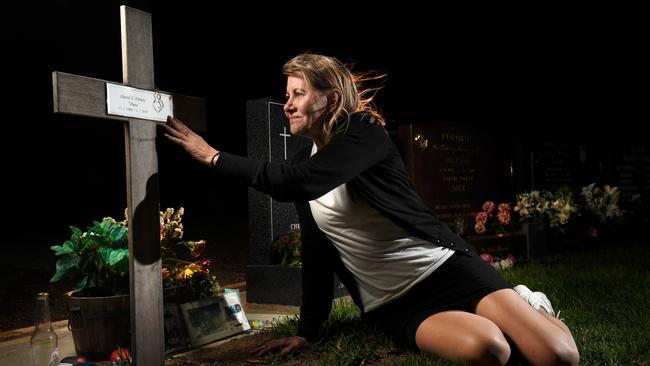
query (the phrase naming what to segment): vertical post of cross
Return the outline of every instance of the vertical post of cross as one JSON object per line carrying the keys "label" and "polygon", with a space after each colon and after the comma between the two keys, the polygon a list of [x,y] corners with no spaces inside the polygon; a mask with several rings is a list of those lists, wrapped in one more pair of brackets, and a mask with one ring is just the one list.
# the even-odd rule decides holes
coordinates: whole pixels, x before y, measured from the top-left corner
{"label": "vertical post of cross", "polygon": [[[158,166],[155,142],[156,134],[156,123],[144,123],[130,118],[125,126],[126,165],[129,231],[131,315],[131,339],[136,365],[164,365],[164,333],[160,246]],[[132,87],[150,90],[155,89],[151,15],[133,8],[120,6],[123,83]]]}

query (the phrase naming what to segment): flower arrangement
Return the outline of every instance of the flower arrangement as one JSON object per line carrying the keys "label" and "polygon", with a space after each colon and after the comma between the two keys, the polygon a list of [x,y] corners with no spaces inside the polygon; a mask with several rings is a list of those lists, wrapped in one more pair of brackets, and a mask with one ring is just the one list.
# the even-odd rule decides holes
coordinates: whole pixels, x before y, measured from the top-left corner
{"label": "flower arrangement", "polygon": [[292,267],[301,267],[301,230],[290,230],[290,231],[279,236],[274,242],[272,246],[273,255],[278,259],[274,262],[277,262],[281,265]]}
{"label": "flower arrangement", "polygon": [[[477,213],[475,220],[475,224],[474,229],[477,234],[502,234],[511,230],[511,209],[509,203],[501,203],[497,206],[493,201],[486,201],[482,206],[483,211]],[[495,208],[497,211],[495,214]]]}
{"label": "flower arrangement", "polygon": [[[206,245],[206,240],[192,241],[182,241],[183,233],[182,215],[184,214],[184,207],[176,211],[172,208],[167,208],[164,212],[160,210],[160,234],[163,287],[167,288],[185,284],[189,286],[195,298],[200,299],[216,295],[222,290],[215,275],[211,274],[212,268],[211,258],[200,258]],[[178,254],[179,250],[187,251],[182,260]]]}
{"label": "flower arrangement", "polygon": [[522,193],[517,195],[517,203],[514,209],[519,215],[520,222],[533,222],[548,219],[549,227],[558,229],[560,231],[564,231],[566,226],[572,217],[578,210],[578,206],[574,201],[573,194],[567,187],[558,189],[554,194],[547,190]]}
{"label": "flower arrangement", "polygon": [[516,196],[517,202],[514,208],[514,211],[519,214],[520,220],[522,222],[535,222],[543,220],[547,210],[549,209],[552,198],[552,194],[548,191],[542,191],[532,190],[534,191],[521,193]]}
{"label": "flower arrangement", "polygon": [[620,208],[618,204],[620,196],[620,192],[617,187],[610,187],[609,185],[605,185],[601,188],[597,187],[595,183],[592,183],[582,188],[580,194],[583,205],[583,211],[594,216],[601,223],[611,222],[619,220],[623,217],[624,211]]}
{"label": "flower arrangement", "polygon": [[482,253],[480,256],[481,259],[493,266],[496,270],[507,269],[512,268],[516,262],[516,259],[513,254],[509,253],[506,257],[503,258],[494,256],[488,253]]}
{"label": "flower arrangement", "polygon": [[546,212],[549,218],[549,226],[552,228],[556,228],[561,231],[563,231],[565,227],[569,222],[574,213],[578,212],[578,207],[573,198],[573,193],[566,187],[557,190],[553,196],[550,207]]}
{"label": "flower arrangement", "polygon": [[[86,295],[105,295],[128,294],[129,290],[128,273],[128,219],[119,222],[110,217],[104,217],[101,222],[96,221],[85,232],[74,226],[70,227],[72,233],[71,238],[60,245],[50,247],[59,258],[56,267],[56,272],[50,281],[54,283],[65,278],[73,280],[73,290]],[[160,233],[161,253],[163,265],[162,271],[163,285],[169,287],[178,284],[188,284],[197,298],[212,296],[220,291],[216,276],[210,275],[211,265],[210,259],[200,259],[201,254],[205,246],[205,241],[181,241],[183,234],[183,226],[181,222],[184,209],[180,208],[177,212],[168,207],[164,212],[160,211]],[[188,249],[190,260],[179,259],[175,250],[182,247]],[[126,210],[125,217],[129,217]]]}

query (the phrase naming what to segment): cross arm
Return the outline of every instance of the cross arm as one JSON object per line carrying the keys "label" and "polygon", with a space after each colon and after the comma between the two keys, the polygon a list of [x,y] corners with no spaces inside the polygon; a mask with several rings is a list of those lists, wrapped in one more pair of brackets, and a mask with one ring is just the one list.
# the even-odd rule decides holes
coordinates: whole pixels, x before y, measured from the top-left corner
{"label": "cross arm", "polygon": [[[106,109],[106,83],[121,84],[103,80],[55,71],[52,74],[54,112],[68,114],[124,121],[128,119],[122,116],[108,115]],[[186,122],[193,131],[206,131],[206,111],[204,99],[161,91],[163,93],[172,95],[174,106],[174,116]]]}

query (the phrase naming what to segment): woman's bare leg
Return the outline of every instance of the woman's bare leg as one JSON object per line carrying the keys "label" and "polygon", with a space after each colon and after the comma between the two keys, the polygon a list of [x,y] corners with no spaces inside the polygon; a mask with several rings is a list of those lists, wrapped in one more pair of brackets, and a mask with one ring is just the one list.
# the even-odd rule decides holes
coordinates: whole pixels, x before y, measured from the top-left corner
{"label": "woman's bare leg", "polygon": [[493,322],[481,316],[467,312],[459,311],[445,311],[433,315],[423,321],[416,331],[416,344],[421,351],[433,354],[452,361],[468,363],[474,365],[504,365],[510,357],[510,348],[503,334]]}
{"label": "woman's bare leg", "polygon": [[513,290],[509,289],[503,289],[489,294],[479,301],[476,307],[476,313],[494,322],[504,334],[511,338],[524,356],[532,365],[577,365],[579,361],[579,354],[574,340],[568,328],[560,321],[547,314],[543,314],[539,311],[534,309]]}

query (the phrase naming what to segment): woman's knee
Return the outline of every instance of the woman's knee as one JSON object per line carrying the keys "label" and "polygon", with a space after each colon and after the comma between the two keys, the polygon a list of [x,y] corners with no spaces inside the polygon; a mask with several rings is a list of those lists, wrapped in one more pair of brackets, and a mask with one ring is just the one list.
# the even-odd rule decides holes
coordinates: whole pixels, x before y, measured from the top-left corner
{"label": "woman's knee", "polygon": [[538,345],[539,349],[534,360],[529,360],[534,363],[560,366],[561,365],[578,365],[580,356],[578,351],[572,338],[560,336],[551,340],[543,341]]}
{"label": "woman's knee", "polygon": [[422,322],[416,333],[416,344],[420,350],[457,362],[468,362],[473,364],[504,365],[510,357],[511,349],[501,330],[491,320],[469,313],[455,312],[435,315]]}
{"label": "woman's knee", "polygon": [[511,354],[511,350],[510,346],[504,337],[501,332],[495,333],[488,332],[483,334],[468,337],[464,345],[465,353],[465,360],[473,363],[501,365],[505,365]]}
{"label": "woman's knee", "polygon": [[552,352],[552,356],[554,360],[553,364],[558,365],[578,365],[580,357],[577,349],[574,342],[569,339],[558,339],[551,347]]}

